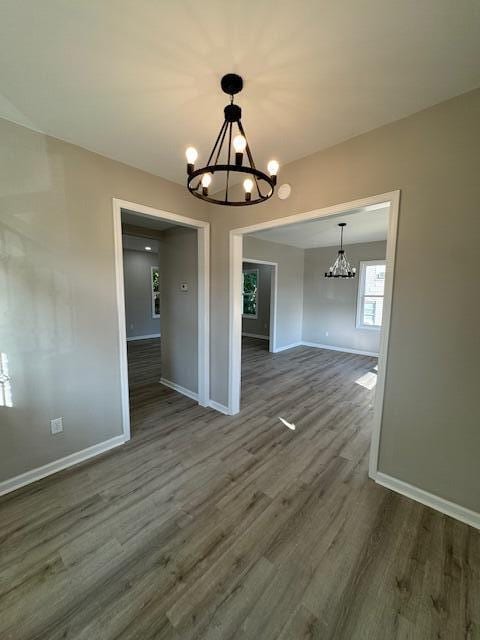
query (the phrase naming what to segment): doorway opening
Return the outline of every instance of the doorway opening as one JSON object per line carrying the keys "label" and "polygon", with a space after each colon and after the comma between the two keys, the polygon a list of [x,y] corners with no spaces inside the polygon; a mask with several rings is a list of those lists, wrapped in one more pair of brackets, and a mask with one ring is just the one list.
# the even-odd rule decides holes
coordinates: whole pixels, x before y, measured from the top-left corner
{"label": "doorway opening", "polygon": [[209,223],[138,204],[115,199],[113,203],[116,285],[120,356],[120,369],[122,393],[122,420],[125,441],[131,438],[131,397],[143,395],[149,386],[149,394],[160,394],[163,385],[198,402],[201,406],[208,406],[209,399]]}
{"label": "doorway opening", "polygon": [[[314,356],[313,349],[321,349],[326,356],[335,351],[364,357],[351,383],[374,394],[369,469],[370,476],[375,477],[378,465],[378,457],[387,357],[400,191],[397,191],[232,230],[230,234],[230,308],[229,409],[232,414],[240,412],[242,355],[243,261],[247,255],[250,262],[266,259],[277,262],[275,330],[275,353],[285,352],[284,371],[288,372],[290,366],[303,367],[306,360]],[[386,213],[384,237],[374,239],[383,241],[382,267],[368,262],[380,259],[378,255],[357,253],[355,258],[359,275],[347,284],[351,298],[348,330],[355,335],[356,344],[351,347],[345,346],[345,335],[336,344],[330,333],[332,329],[336,336],[342,335],[342,319],[331,323],[332,328],[323,329],[323,337],[311,338],[312,328],[304,316],[313,316],[308,307],[310,301],[304,299],[304,286],[306,257],[297,254],[300,250],[299,246],[289,246],[295,228],[322,222],[322,233],[334,234],[338,224],[347,216],[349,221],[362,219],[363,225],[355,242],[360,245],[362,230],[375,231],[373,221],[378,218],[379,211]],[[333,241],[324,245],[329,251],[329,257],[317,262],[314,271],[314,285],[324,287],[323,305],[327,315],[330,311],[333,284],[337,286],[337,292],[348,282],[341,279],[328,279],[323,276],[334,260],[337,248]],[[381,296],[376,297],[368,290],[360,292],[358,286],[362,280],[362,286],[371,274],[383,282]],[[325,362],[325,371],[340,366],[331,355]],[[262,234],[269,232],[269,247],[264,246]],[[310,227],[307,237],[310,243],[314,227]],[[295,347],[302,347],[304,351],[291,352]],[[308,380],[303,379],[300,384],[311,385]],[[348,305],[344,300],[339,302],[339,307]],[[362,312],[356,307],[363,303]],[[307,353],[306,347],[313,350]]]}
{"label": "doorway opening", "polygon": [[276,352],[277,274],[278,264],[274,262],[244,257],[242,265],[242,338],[254,338],[263,342],[263,346],[272,353]]}

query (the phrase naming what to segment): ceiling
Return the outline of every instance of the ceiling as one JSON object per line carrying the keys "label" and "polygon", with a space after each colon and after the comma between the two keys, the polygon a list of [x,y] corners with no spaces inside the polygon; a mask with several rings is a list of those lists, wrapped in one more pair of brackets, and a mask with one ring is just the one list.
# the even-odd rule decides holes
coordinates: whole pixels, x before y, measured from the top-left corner
{"label": "ceiling", "polygon": [[65,2],[61,0],[2,0],[0,12],[0,116],[181,183],[185,181],[184,147],[194,143],[204,161],[218,131],[227,99],[217,84],[224,73],[235,71],[245,78],[245,88],[238,100],[244,111],[244,124],[259,167],[275,156],[283,164],[480,86],[480,3],[476,0],[354,0],[260,0],[248,3],[205,0],[201,2],[161,0],[92,0],[88,2]]}
{"label": "ceiling", "polygon": [[[128,234],[122,234],[122,245],[124,249],[132,250],[141,251],[148,253],[158,254],[159,250],[159,241],[154,239],[148,239],[142,238]],[[150,250],[147,250],[146,247],[150,247]]]}
{"label": "ceiling", "polygon": [[143,215],[126,209],[122,209],[121,214],[121,220],[122,224],[145,228],[150,230],[161,231],[171,228],[178,225],[153,217]]}
{"label": "ceiling", "polygon": [[384,205],[380,206],[377,205],[317,220],[279,227],[250,234],[254,237],[269,241],[288,245],[304,249],[339,245],[340,233],[338,223],[343,222],[347,223],[344,232],[344,245],[386,240],[388,227],[389,207]]}

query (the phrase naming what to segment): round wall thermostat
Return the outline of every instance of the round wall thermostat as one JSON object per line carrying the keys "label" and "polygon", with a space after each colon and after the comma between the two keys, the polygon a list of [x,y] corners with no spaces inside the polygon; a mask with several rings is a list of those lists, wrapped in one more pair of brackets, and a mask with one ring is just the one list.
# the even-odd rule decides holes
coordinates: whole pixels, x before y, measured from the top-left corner
{"label": "round wall thermostat", "polygon": [[278,194],[279,199],[283,199],[282,200],[286,199],[290,196],[291,192],[291,187],[288,183],[284,183],[279,187],[277,192]]}

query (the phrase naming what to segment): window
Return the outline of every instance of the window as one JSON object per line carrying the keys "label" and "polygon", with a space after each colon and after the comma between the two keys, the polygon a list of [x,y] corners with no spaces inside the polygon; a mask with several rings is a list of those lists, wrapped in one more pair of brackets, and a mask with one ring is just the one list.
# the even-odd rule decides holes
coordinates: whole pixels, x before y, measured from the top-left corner
{"label": "window", "polygon": [[152,305],[152,318],[160,318],[160,302],[159,279],[159,268],[155,266],[151,266],[151,283]]}
{"label": "window", "polygon": [[372,329],[379,330],[382,324],[384,297],[384,290],[386,265],[385,261],[375,260],[373,261],[364,261],[360,262],[360,276],[358,290],[357,312],[356,327],[364,329]]}
{"label": "window", "polygon": [[259,278],[259,269],[250,269],[243,271],[243,316],[254,319],[257,318],[257,294]]}
{"label": "window", "polygon": [[8,370],[8,359],[6,353],[0,353],[0,406],[11,407],[13,406],[12,400],[11,389],[11,381]]}

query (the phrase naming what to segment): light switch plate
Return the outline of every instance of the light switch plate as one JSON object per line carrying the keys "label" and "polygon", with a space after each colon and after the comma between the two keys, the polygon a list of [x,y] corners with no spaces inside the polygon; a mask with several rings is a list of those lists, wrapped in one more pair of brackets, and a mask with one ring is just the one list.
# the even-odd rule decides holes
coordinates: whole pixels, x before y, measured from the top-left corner
{"label": "light switch plate", "polygon": [[57,434],[63,432],[63,417],[59,417],[51,420],[51,434]]}
{"label": "light switch plate", "polygon": [[188,291],[188,286],[187,282],[181,282],[180,285],[180,290],[184,292]]}

